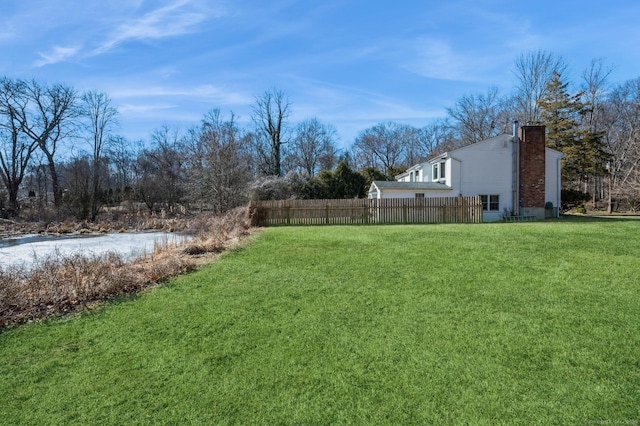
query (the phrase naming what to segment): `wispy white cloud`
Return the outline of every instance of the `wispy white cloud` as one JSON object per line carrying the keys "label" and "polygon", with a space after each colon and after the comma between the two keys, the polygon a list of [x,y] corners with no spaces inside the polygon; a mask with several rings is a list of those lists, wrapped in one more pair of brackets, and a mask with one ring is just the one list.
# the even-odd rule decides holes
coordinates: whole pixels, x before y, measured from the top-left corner
{"label": "wispy white cloud", "polygon": [[97,49],[92,52],[95,56],[109,51],[118,45],[129,40],[154,40],[186,34],[195,31],[194,27],[207,19],[224,15],[224,10],[205,11],[192,7],[195,3],[189,0],[180,0],[149,12],[138,18],[131,19],[119,25]]}
{"label": "wispy white cloud", "polygon": [[80,46],[69,46],[71,47],[54,46],[50,52],[46,53],[39,52],[40,59],[33,64],[37,67],[40,67],[60,62],[77,55],[81,48]]}
{"label": "wispy white cloud", "polygon": [[303,119],[316,115],[324,119],[334,121],[345,121],[344,109],[350,110],[348,121],[415,120],[423,120],[441,116],[442,112],[412,105],[411,103],[398,97],[387,95],[370,90],[344,85],[340,85],[322,81],[306,79],[292,76],[291,80],[297,83],[298,94],[301,98],[306,99],[306,103],[298,103],[293,106],[294,119]]}
{"label": "wispy white cloud", "polygon": [[17,34],[11,23],[7,22],[3,23],[0,23],[0,42],[13,39],[17,36]]}
{"label": "wispy white cloud", "polygon": [[144,87],[139,86],[127,88],[117,87],[109,91],[110,95],[115,99],[126,99],[169,98],[184,98],[195,99],[220,103],[227,105],[246,105],[250,104],[254,101],[253,97],[241,92],[232,91],[210,84],[187,87],[172,87],[156,85]]}
{"label": "wispy white cloud", "polygon": [[150,104],[144,104],[140,103],[136,104],[132,103],[126,103],[118,105],[118,109],[119,113],[124,114],[147,115],[169,110],[175,108],[175,105],[171,104],[160,104],[156,103]]}
{"label": "wispy white cloud", "polygon": [[[47,51],[38,52],[39,59],[35,61],[34,66],[40,67],[64,61],[75,56],[84,58],[103,54],[130,40],[156,40],[188,34],[198,31],[198,25],[209,19],[224,16],[227,12],[222,8],[214,8],[199,0],[171,0],[171,2],[141,15],[136,16],[136,12],[143,4],[128,3],[124,9],[120,8],[118,14],[111,4],[98,8],[86,8],[69,18],[74,22],[78,22],[73,31],[77,39],[81,40],[77,45],[65,46],[61,44],[54,46]],[[0,41],[5,37],[11,37],[10,27],[7,22],[5,32],[0,25]],[[36,15],[32,21],[42,20],[42,15]],[[104,16],[98,16],[101,10]],[[85,18],[81,24],[81,17]]]}
{"label": "wispy white cloud", "polygon": [[452,45],[445,40],[432,38],[422,37],[412,42],[411,49],[414,53],[405,65],[405,69],[428,78],[447,80],[466,80],[470,78],[466,68],[469,64],[462,54],[456,52]]}

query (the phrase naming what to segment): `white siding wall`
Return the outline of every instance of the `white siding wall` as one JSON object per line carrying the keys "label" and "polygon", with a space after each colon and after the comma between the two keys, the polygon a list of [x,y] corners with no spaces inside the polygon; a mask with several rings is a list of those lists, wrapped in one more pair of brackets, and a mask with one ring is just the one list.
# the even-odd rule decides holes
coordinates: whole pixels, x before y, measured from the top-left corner
{"label": "white siding wall", "polygon": [[420,177],[420,181],[423,182],[427,182],[431,181],[431,168],[429,164],[430,163],[423,163],[419,166],[421,167]]}
{"label": "white siding wall", "polygon": [[461,195],[460,190],[461,169],[461,165],[460,161],[456,158],[448,158],[446,162],[446,167],[445,176],[446,180],[445,184],[452,188],[452,196],[457,196]]}
{"label": "white siding wall", "polygon": [[448,190],[415,190],[393,189],[384,189],[381,194],[378,195],[378,198],[382,199],[391,198],[414,198],[416,193],[425,193],[425,197],[429,198],[440,197],[452,197],[452,191]]}
{"label": "white siding wall", "polygon": [[458,186],[460,195],[465,196],[490,195],[499,195],[499,210],[494,212],[485,212],[484,217],[486,221],[501,220],[505,208],[512,212],[513,206],[512,183],[513,179],[513,144],[507,136],[493,139],[467,146],[452,153],[460,162],[459,166],[461,170]]}

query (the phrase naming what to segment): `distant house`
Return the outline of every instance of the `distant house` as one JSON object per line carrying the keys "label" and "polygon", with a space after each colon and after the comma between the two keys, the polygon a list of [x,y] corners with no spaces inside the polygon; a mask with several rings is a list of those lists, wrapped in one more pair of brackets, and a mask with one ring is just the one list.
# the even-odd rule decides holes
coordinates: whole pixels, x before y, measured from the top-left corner
{"label": "distant house", "polygon": [[418,198],[472,196],[480,196],[483,204],[483,221],[496,221],[508,216],[529,216],[537,218],[554,217],[558,215],[560,203],[561,167],[560,162],[563,154],[545,146],[545,126],[524,126],[514,131],[513,135],[504,134],[442,154],[426,162],[415,165],[402,174],[396,177],[396,181],[374,181],[369,190],[369,198]]}

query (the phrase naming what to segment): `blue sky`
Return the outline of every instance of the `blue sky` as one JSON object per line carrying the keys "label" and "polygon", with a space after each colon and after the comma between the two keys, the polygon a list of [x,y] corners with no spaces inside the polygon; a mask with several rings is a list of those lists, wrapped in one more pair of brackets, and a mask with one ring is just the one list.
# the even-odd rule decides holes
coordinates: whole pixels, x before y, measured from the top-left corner
{"label": "blue sky", "polygon": [[440,1],[412,0],[389,2],[356,0],[348,1],[243,0],[227,1],[205,0],[0,0],[0,75],[70,85],[79,90],[106,91],[119,109],[120,134],[132,140],[148,140],[152,131],[164,124],[186,128],[198,122],[206,112],[214,108],[235,113],[242,124],[248,124],[255,97],[272,87],[285,91],[291,102],[291,123],[314,117],[337,128],[341,147],[349,146],[359,131],[388,119],[421,127],[446,114],[446,109],[464,94],[484,93],[493,85],[506,95],[515,85],[514,62],[520,54],[541,49],[561,56],[568,62],[570,77],[575,82],[593,58],[603,58],[613,69],[609,80],[614,83],[640,77],[640,2],[611,0],[604,2],[545,0],[534,2],[487,0]]}

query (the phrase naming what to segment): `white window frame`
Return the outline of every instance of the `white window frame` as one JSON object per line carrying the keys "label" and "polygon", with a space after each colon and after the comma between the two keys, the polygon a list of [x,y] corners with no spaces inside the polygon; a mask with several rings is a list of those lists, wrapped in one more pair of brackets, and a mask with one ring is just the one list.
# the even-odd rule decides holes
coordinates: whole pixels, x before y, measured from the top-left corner
{"label": "white window frame", "polygon": [[[478,196],[480,196],[482,201],[483,207],[483,211],[492,212],[500,211],[500,198],[499,194],[482,194]],[[494,209],[491,208],[493,204],[497,204],[497,207]]]}
{"label": "white window frame", "polygon": [[438,181],[445,180],[446,178],[446,160],[443,160],[432,164],[432,181]]}

